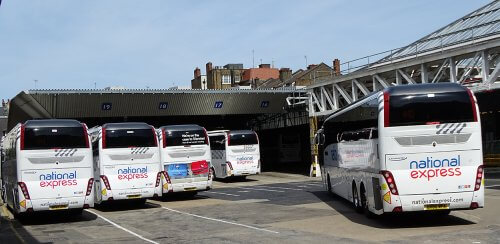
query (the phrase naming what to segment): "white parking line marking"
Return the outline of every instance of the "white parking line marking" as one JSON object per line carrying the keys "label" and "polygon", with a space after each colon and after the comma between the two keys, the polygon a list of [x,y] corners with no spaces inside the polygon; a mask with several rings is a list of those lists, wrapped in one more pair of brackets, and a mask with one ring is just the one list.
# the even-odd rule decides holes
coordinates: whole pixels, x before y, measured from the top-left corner
{"label": "white parking line marking", "polygon": [[[318,187],[322,186],[322,183],[317,184],[311,183],[294,183],[296,184],[291,184],[292,185],[299,184],[305,186],[303,185],[307,186],[311,186]],[[289,184],[291,183],[287,183]]]}
{"label": "white parking line marking", "polygon": [[244,199],[246,200],[242,200],[231,202],[234,203],[258,203],[271,201],[268,199]]}
{"label": "white parking line marking", "polygon": [[239,197],[240,195],[233,194],[227,193],[217,192],[211,191],[207,191],[204,193],[209,193],[216,194],[225,195]]}
{"label": "white parking line marking", "polygon": [[492,185],[488,186],[484,186],[487,188],[498,187],[500,187],[500,185]]}
{"label": "white parking line marking", "polygon": [[138,234],[123,227],[117,224],[101,215],[93,211],[86,209],[86,211],[91,213],[95,215],[109,223],[118,228],[145,241],[150,243],[159,244],[159,243],[152,240],[146,238]]}
{"label": "white parking line marking", "polygon": [[162,208],[172,212],[175,212],[181,214],[187,215],[204,219],[219,222],[234,225],[243,227],[256,230],[272,233],[277,234],[279,234],[279,232],[274,231],[256,227],[248,225],[232,222],[219,219],[212,218],[198,215],[180,211],[173,209],[168,208],[166,207],[162,207]]}
{"label": "white parking line marking", "polygon": [[241,188],[239,189],[250,190],[265,191],[274,192],[278,192],[283,193],[286,191],[274,190],[268,189],[252,188]]}
{"label": "white parking line marking", "polygon": [[290,188],[282,187],[265,186],[264,186],[256,186],[254,187],[267,188],[275,189],[290,190],[299,191],[303,191],[303,189]]}

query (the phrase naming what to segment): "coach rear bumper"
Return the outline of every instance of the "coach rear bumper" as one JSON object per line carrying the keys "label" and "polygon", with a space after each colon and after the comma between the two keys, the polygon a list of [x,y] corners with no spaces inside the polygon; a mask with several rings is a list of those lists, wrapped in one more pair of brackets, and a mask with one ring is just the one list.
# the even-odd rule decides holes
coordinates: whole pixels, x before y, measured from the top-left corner
{"label": "coach rear bumper", "polygon": [[78,209],[89,208],[94,207],[94,203],[93,196],[87,196],[85,197],[72,197],[53,199],[41,199],[29,200],[25,199],[20,201],[18,205],[20,213],[34,211],[34,212],[43,211],[67,210],[70,209]]}
{"label": "coach rear bumper", "polygon": [[177,182],[179,183],[173,182],[173,183],[169,185],[168,191],[165,191],[165,189],[164,189],[164,193],[178,192],[195,191],[203,191],[208,190],[212,188],[212,181],[205,178],[203,181],[185,182]]}
{"label": "coach rear bumper", "polygon": [[110,190],[102,191],[102,201],[107,201],[111,198],[114,200],[123,200],[134,199],[149,198],[154,197],[155,193],[155,187],[151,187],[147,188],[125,189]]}
{"label": "coach rear bumper", "polygon": [[[392,196],[392,204],[389,204],[386,200],[384,203],[384,212],[394,212],[398,207],[402,209],[403,212],[419,211],[442,210],[450,210],[467,209],[480,208],[484,207],[484,202],[483,198],[479,197],[480,192],[462,192],[458,193],[450,193],[432,194],[412,195]],[[474,207],[470,204],[474,203],[478,205]]]}
{"label": "coach rear bumper", "polygon": [[260,170],[257,168],[253,169],[235,169],[231,171],[231,176],[242,176],[255,175],[260,173]]}

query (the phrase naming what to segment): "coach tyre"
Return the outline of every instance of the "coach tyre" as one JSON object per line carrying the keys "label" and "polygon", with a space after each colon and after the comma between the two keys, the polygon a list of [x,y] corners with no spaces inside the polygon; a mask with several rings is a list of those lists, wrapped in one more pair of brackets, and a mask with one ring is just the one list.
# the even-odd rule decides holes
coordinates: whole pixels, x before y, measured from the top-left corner
{"label": "coach tyre", "polygon": [[373,218],[376,216],[369,210],[368,203],[368,199],[366,195],[366,191],[365,190],[364,185],[361,185],[360,189],[361,193],[361,198],[362,212],[369,218]]}
{"label": "coach tyre", "polygon": [[333,194],[331,184],[330,176],[328,174],[327,177],[327,190],[329,194]]}
{"label": "coach tyre", "polygon": [[211,170],[212,178],[213,179],[214,179],[215,181],[216,177],[215,171],[213,167],[211,167],[210,170]]}
{"label": "coach tyre", "polygon": [[353,205],[354,208],[356,212],[361,213],[362,213],[363,210],[361,205],[358,193],[357,188],[354,182],[353,181],[352,187]]}

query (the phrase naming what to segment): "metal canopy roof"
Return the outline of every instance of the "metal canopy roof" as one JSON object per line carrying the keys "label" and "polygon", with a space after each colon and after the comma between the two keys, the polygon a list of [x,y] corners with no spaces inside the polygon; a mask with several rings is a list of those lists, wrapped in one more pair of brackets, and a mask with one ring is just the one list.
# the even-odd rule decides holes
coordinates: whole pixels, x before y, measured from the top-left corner
{"label": "metal canopy roof", "polygon": [[465,42],[483,39],[491,36],[500,35],[500,0],[495,0],[490,3],[442,28],[426,36],[407,46],[395,51],[390,55],[375,63],[380,63],[405,57],[445,47],[451,46]]}
{"label": "metal canopy roof", "polygon": [[293,92],[298,90],[290,89],[276,89],[274,90],[37,90],[23,91],[12,99],[9,111],[8,129],[13,128],[18,123],[31,119],[54,118],[70,118],[77,119],[82,118],[143,117],[216,115],[270,114],[275,113],[281,113],[286,105],[286,98]]}

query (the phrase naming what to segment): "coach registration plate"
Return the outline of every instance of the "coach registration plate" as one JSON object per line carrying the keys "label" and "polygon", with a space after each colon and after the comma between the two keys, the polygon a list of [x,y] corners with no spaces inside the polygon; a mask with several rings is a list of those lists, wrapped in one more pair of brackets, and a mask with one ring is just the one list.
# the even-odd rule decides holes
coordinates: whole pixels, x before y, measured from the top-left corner
{"label": "coach registration plate", "polygon": [[66,204],[62,204],[60,205],[53,205],[49,206],[49,209],[52,210],[57,210],[68,209],[68,205]]}
{"label": "coach registration plate", "polygon": [[444,210],[449,209],[449,204],[427,204],[429,205],[424,205],[424,210]]}

